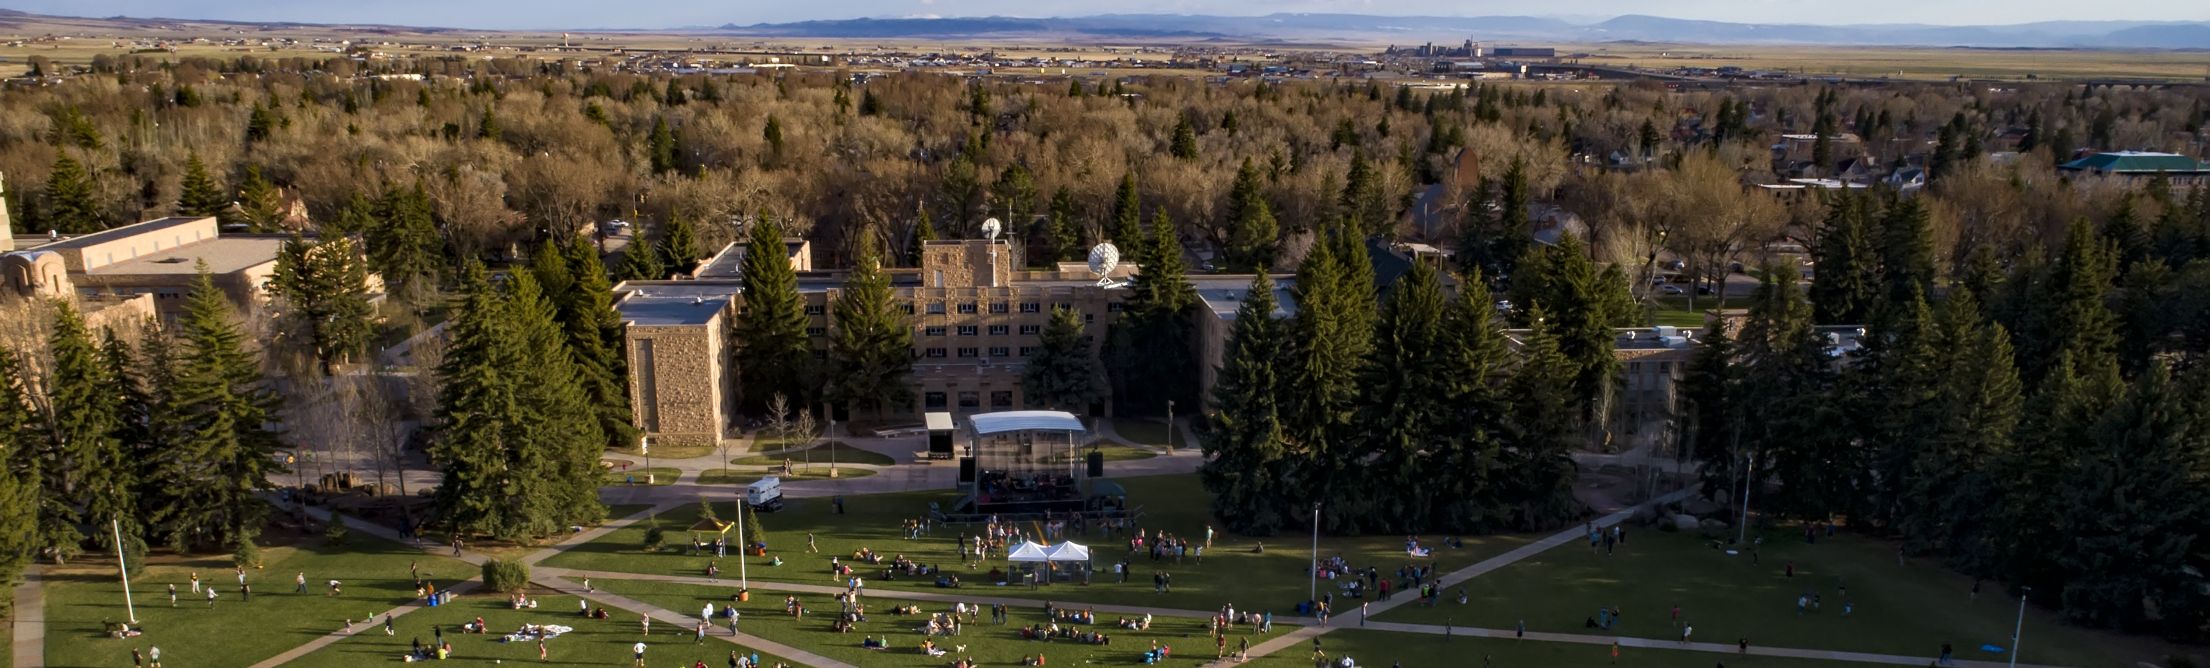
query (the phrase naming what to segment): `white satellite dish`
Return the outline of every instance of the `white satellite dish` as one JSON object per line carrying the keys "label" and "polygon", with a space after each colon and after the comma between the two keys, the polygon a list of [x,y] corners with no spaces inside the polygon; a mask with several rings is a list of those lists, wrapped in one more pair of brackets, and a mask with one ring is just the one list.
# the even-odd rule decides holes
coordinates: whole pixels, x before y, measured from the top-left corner
{"label": "white satellite dish", "polygon": [[1110,243],[1099,243],[1091,249],[1088,258],[1088,269],[1099,278],[1096,286],[1107,289],[1122,287],[1126,283],[1116,281],[1110,277],[1110,273],[1118,266],[1120,255],[1116,247]]}
{"label": "white satellite dish", "polygon": [[981,231],[986,239],[995,240],[1002,231],[1002,224],[997,218],[989,218],[981,223]]}

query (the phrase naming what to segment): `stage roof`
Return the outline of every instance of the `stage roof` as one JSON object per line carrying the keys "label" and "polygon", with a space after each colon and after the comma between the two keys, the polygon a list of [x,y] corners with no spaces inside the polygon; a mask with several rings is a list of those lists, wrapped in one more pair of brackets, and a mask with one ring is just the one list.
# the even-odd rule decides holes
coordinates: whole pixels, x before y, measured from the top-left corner
{"label": "stage roof", "polygon": [[1087,431],[1082,422],[1071,413],[1060,411],[1007,411],[972,415],[970,420],[977,435],[985,435],[1009,432],[1034,430]]}

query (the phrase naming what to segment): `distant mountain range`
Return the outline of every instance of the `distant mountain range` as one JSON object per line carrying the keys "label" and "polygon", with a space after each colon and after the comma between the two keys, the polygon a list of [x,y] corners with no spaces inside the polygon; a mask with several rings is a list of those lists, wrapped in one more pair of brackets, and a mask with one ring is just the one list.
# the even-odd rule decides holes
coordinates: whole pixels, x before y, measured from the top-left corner
{"label": "distant mountain range", "polygon": [[1454,45],[1461,41],[1660,42],[1727,44],[1800,44],[2014,48],[2111,48],[2210,49],[2210,22],[2058,21],[2005,25],[1961,26],[1910,24],[1814,25],[1739,23],[1628,15],[1593,23],[1524,16],[1470,17],[1279,13],[1261,16],[1126,14],[1057,18],[978,17],[931,18],[870,18],[745,25],[730,24],[708,29],[718,33],[767,37],[869,38],[949,38],[970,36],[1083,35],[1098,37],[1262,40],[1379,39],[1405,44],[1432,42]]}

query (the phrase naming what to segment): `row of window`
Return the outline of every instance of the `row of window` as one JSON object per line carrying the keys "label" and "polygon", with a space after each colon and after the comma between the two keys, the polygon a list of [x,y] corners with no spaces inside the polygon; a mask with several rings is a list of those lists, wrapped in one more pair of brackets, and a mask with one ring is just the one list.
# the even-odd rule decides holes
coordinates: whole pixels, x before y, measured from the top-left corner
{"label": "row of window", "polygon": [[[924,410],[944,410],[951,396],[947,392],[930,391],[924,393],[923,400]],[[960,391],[955,394],[960,409],[977,409],[981,407],[982,393],[977,391]],[[1013,392],[1004,390],[989,392],[988,396],[990,408],[1009,408],[1013,406]]]}
{"label": "row of window", "polygon": [[[938,347],[925,348],[922,355],[927,358],[940,359],[947,357],[951,350],[946,348]],[[999,358],[1012,356],[1013,348],[1004,346],[995,346],[987,348],[989,357]],[[979,358],[982,349],[977,347],[962,347],[956,349],[957,357],[962,358]],[[1033,355],[1039,347],[1029,346],[1020,346],[1018,350],[1019,357],[1028,357]]]}

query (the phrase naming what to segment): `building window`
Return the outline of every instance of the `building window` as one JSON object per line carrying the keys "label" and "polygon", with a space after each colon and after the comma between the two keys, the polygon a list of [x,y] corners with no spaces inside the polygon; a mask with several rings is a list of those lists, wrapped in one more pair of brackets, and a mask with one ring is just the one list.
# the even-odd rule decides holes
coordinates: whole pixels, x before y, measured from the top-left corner
{"label": "building window", "polygon": [[1669,374],[1672,372],[1672,368],[1671,362],[1659,362],[1659,372],[1662,374]]}
{"label": "building window", "polygon": [[929,358],[938,358],[938,359],[946,357],[947,349],[939,347],[927,348],[925,355]]}
{"label": "building window", "polygon": [[933,302],[928,304],[925,311],[929,314],[943,314],[946,312],[943,304],[939,302]]}
{"label": "building window", "polygon": [[1010,330],[1008,325],[991,325],[989,328],[989,334],[993,336],[1003,336],[1008,334]]}
{"label": "building window", "polygon": [[924,329],[924,336],[940,337],[946,335],[946,327],[942,326],[926,326]]}
{"label": "building window", "polygon": [[1123,309],[1123,303],[1115,301],[1115,302],[1108,303],[1107,308],[1108,312],[1113,313],[1120,313]]}
{"label": "building window", "polygon": [[958,305],[957,312],[961,314],[977,314],[977,306],[975,303],[967,302],[963,302]]}
{"label": "building window", "polygon": [[914,304],[911,302],[900,302],[900,308],[905,315],[913,315],[915,311]]}
{"label": "building window", "polygon": [[811,352],[816,361],[827,361],[827,351],[823,350],[815,350]]}
{"label": "building window", "polygon": [[931,410],[941,410],[945,408],[947,404],[947,397],[946,393],[937,391],[924,392],[924,408]]}
{"label": "building window", "polygon": [[1037,351],[1037,347],[1031,346],[1021,346],[1019,349],[1019,356],[1024,357],[1030,357]]}
{"label": "building window", "polygon": [[978,332],[978,327],[973,325],[962,325],[958,327],[958,334],[961,336],[976,336]]}
{"label": "building window", "polygon": [[994,302],[989,305],[989,313],[996,314],[1004,314],[1009,312],[1009,304],[1002,302]]}
{"label": "building window", "polygon": [[1075,306],[1073,303],[1060,303],[1056,305],[1056,308],[1066,310],[1074,310]]}
{"label": "building window", "polygon": [[1632,362],[1628,365],[1630,374],[1640,374],[1642,371],[1642,363],[1638,362]]}
{"label": "building window", "polygon": [[1020,304],[1020,313],[1039,313],[1042,305],[1038,302],[1024,302]]}
{"label": "building window", "polygon": [[960,347],[957,352],[959,358],[977,358],[979,355],[979,349],[975,347]]}
{"label": "building window", "polygon": [[970,391],[962,391],[958,393],[958,407],[961,409],[976,409],[980,407],[980,398],[978,392]]}
{"label": "building window", "polygon": [[1009,347],[999,346],[989,348],[989,356],[994,357],[1006,357],[1010,356],[1010,351]]}
{"label": "building window", "polygon": [[1040,325],[1020,325],[1020,334],[1026,336],[1032,336],[1040,334]]}
{"label": "building window", "polygon": [[941,269],[933,271],[933,279],[934,277],[933,287],[942,288],[944,283],[943,272]]}
{"label": "building window", "polygon": [[826,327],[808,327],[806,330],[808,336],[815,337],[824,336],[826,333]]}
{"label": "building window", "polygon": [[825,314],[825,305],[821,304],[807,304],[804,308],[805,314],[811,316],[818,316]]}
{"label": "building window", "polygon": [[1085,324],[1094,322],[1094,314],[1087,314],[1087,313],[1083,315]]}
{"label": "building window", "polygon": [[993,391],[990,395],[991,408],[1009,408],[1013,406],[1013,391]]}

